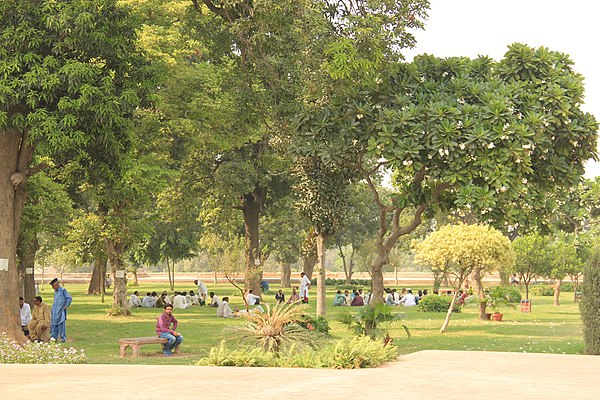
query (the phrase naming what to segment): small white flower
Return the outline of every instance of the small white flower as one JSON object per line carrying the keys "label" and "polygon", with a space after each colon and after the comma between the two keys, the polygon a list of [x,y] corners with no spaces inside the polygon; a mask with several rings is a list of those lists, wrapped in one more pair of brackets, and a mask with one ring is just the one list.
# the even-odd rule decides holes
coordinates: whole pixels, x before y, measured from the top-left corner
{"label": "small white flower", "polygon": [[460,143],[459,146],[461,150],[464,150],[466,147],[467,146],[463,143]]}
{"label": "small white flower", "polygon": [[413,161],[411,160],[404,160],[403,163],[404,166],[408,166],[412,165]]}
{"label": "small white flower", "polygon": [[530,144],[525,144],[521,147],[524,149],[531,149],[532,145]]}
{"label": "small white flower", "polygon": [[487,146],[488,149],[493,149],[495,146],[494,142],[490,142]]}
{"label": "small white flower", "polygon": [[523,184],[527,184],[528,183],[528,179],[527,178],[523,178],[522,181]]}
{"label": "small white flower", "polygon": [[448,72],[446,71],[444,72],[443,72],[442,76],[444,77],[448,76]]}
{"label": "small white flower", "polygon": [[360,120],[360,119],[364,118],[364,115],[362,114],[357,114],[356,118]]}
{"label": "small white flower", "polygon": [[520,164],[522,160],[518,158],[515,160],[515,163],[519,164],[519,162]]}
{"label": "small white flower", "polygon": [[420,78],[420,82],[425,82],[426,80],[425,76],[421,76]]}
{"label": "small white flower", "polygon": [[505,192],[507,191],[507,187],[505,186],[503,186],[500,188],[500,192]]}

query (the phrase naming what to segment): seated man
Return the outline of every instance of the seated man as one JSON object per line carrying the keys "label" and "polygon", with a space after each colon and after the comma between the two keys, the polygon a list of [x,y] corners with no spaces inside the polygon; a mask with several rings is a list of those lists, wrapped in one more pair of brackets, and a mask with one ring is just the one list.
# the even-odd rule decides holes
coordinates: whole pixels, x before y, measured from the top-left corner
{"label": "seated man", "polygon": [[166,300],[167,296],[168,295],[164,292],[163,292],[160,297],[156,300],[155,307],[163,309],[166,304],[168,304],[168,300]]}
{"label": "seated man", "polygon": [[187,302],[186,296],[178,292],[176,292],[176,294],[173,299],[173,308],[178,309],[186,309],[190,306]]}
{"label": "seated man", "polygon": [[138,291],[134,291],[134,292],[130,297],[129,303],[129,307],[142,307],[142,303],[140,298],[139,297],[139,293]]}
{"label": "seated man", "polygon": [[218,317],[225,318],[231,318],[235,315],[234,314],[230,307],[228,303],[229,299],[228,297],[223,297],[223,298],[219,305],[218,305],[216,313]]}
{"label": "seated man", "polygon": [[362,306],[364,305],[364,301],[361,295],[357,290],[355,293],[354,299],[353,297],[351,304],[351,306]]}
{"label": "seated man", "polygon": [[181,344],[184,338],[180,333],[176,331],[178,325],[178,321],[172,314],[173,307],[170,305],[165,305],[163,314],[160,315],[157,319],[156,329],[157,335],[161,338],[169,340],[163,347],[163,355],[168,356],[172,355],[172,350]]}
{"label": "seated man", "polygon": [[250,289],[247,295],[246,299],[248,303],[249,306],[258,305],[260,304],[260,300],[261,300],[260,296],[253,294],[253,290],[251,289]]}
{"label": "seated man", "polygon": [[195,294],[193,290],[190,290],[189,293],[191,305],[199,305],[199,299],[197,295]]}
{"label": "seated man", "polygon": [[345,296],[341,293],[341,290],[338,290],[335,295],[333,302],[333,306],[343,306],[346,304],[346,300]]}
{"label": "seated man", "polygon": [[352,298],[348,290],[345,290],[344,293],[345,301],[345,305],[349,306],[351,304],[352,300]]}
{"label": "seated man", "polygon": [[278,305],[279,304],[285,303],[285,295],[281,289],[279,289],[275,296],[275,299]]}
{"label": "seated man", "polygon": [[146,308],[153,308],[156,302],[156,298],[152,297],[152,296],[151,292],[147,292],[146,296],[142,299],[142,306]]}
{"label": "seated man", "polygon": [[51,314],[50,307],[46,304],[42,302],[42,298],[40,296],[36,296],[34,300],[34,304],[31,321],[28,326],[30,336],[30,340],[48,342],[50,335],[50,318]]}
{"label": "seated man", "polygon": [[19,297],[20,313],[21,324],[23,332],[26,336],[29,336],[29,332],[28,325],[31,322],[32,318],[30,306],[28,303],[25,303],[23,297]]}
{"label": "seated man", "polygon": [[402,298],[399,303],[400,304],[404,305],[406,307],[416,306],[416,299],[414,295],[412,294],[412,290],[408,288],[407,292]]}
{"label": "seated man", "polygon": [[389,306],[392,306],[397,305],[395,301],[395,297],[396,289],[393,289],[387,293],[385,300],[385,304]]}
{"label": "seated man", "polygon": [[218,307],[220,304],[221,303],[218,297],[219,296],[216,296],[214,292],[211,292],[209,293],[210,299],[209,307]]}

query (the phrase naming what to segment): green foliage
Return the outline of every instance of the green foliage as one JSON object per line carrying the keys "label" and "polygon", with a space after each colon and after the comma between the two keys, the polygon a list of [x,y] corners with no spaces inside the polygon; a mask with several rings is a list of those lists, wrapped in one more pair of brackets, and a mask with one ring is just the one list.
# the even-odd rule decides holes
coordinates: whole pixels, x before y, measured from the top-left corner
{"label": "green foliage", "polygon": [[582,291],[582,299],[579,306],[583,323],[583,329],[586,354],[600,355],[600,261],[600,251],[597,247],[592,253],[585,267]]}
{"label": "green foliage", "polygon": [[[449,307],[452,300],[452,296],[436,295],[428,295],[421,298],[417,306],[417,309],[422,312],[447,312]],[[460,312],[461,308],[459,303],[460,302],[456,301],[453,308],[453,312]]]}
{"label": "green foliage", "polygon": [[306,311],[304,308],[296,305],[282,304],[278,304],[271,308],[267,303],[267,310],[263,313],[249,313],[246,317],[247,321],[244,325],[233,327],[232,330],[239,338],[266,351],[278,353],[286,346],[288,347],[293,344],[304,346],[315,346],[321,337],[299,325],[297,321],[302,318]]}
{"label": "green foliage", "polygon": [[47,343],[37,342],[27,342],[22,346],[8,338],[4,331],[0,335],[0,364],[81,364],[87,362],[87,357],[83,349],[79,350],[72,348],[74,347],[66,348],[63,344],[53,341]]}
{"label": "green foliage", "polygon": [[518,287],[510,286],[497,286],[489,289],[489,294],[492,296],[501,298],[505,299],[510,303],[520,303],[522,298],[521,293]]}
{"label": "green foliage", "polygon": [[[569,282],[563,282],[561,285],[561,292],[574,292],[574,287],[573,283]],[[579,290],[581,289],[580,287]]]}
{"label": "green foliage", "polygon": [[326,278],[325,282],[327,286],[337,286],[338,289],[357,289],[361,287],[370,287],[371,283],[371,279],[352,279],[350,285],[347,284],[345,279],[340,279]]}
{"label": "green foliage", "polygon": [[[391,308],[382,303],[377,303],[361,307],[354,313],[348,312],[339,316],[339,320],[349,329],[356,334],[369,337],[373,340],[380,338],[389,339],[389,329],[391,324],[402,319],[404,315],[397,313],[393,313]],[[411,335],[407,325],[401,324],[409,338]]]}
{"label": "green foliage", "polygon": [[244,348],[228,349],[223,341],[218,346],[211,349],[208,356],[199,360],[198,365],[257,367],[286,367],[319,368],[352,369],[374,367],[378,366],[397,357],[397,349],[391,345],[386,346],[380,341],[373,341],[366,337],[356,337],[333,341],[317,350],[313,349],[299,349],[293,346],[286,351],[277,354],[257,348]]}
{"label": "green foliage", "polygon": [[317,316],[316,318],[309,314],[304,314],[301,319],[295,322],[300,326],[309,331],[314,331],[318,333],[324,334],[328,334],[331,328],[330,328],[328,320],[323,316]]}
{"label": "green foliage", "polygon": [[553,296],[554,292],[554,288],[546,284],[537,284],[532,286],[530,290],[533,295],[540,296]]}

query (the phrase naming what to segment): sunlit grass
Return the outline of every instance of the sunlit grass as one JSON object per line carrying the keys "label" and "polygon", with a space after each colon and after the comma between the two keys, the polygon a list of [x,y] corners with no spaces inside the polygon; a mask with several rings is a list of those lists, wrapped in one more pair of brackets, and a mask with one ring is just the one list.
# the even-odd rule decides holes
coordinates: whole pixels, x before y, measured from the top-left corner
{"label": "sunlit grass", "polygon": [[[523,314],[513,309],[504,309],[504,322],[478,321],[476,307],[464,308],[462,312],[453,315],[448,331],[444,334],[438,333],[446,313],[421,313],[415,308],[398,307],[398,311],[405,314],[404,323],[410,328],[412,336],[409,340],[400,325],[390,332],[402,354],[423,350],[465,350],[580,354],[583,348],[581,322],[577,305],[572,303],[572,293],[563,293],[561,307],[552,306],[552,297],[533,297],[532,314]],[[118,339],[128,337],[154,336],[156,319],[162,310],[156,309],[135,308],[131,317],[107,317],[106,312],[112,302],[112,292],[106,295],[104,305],[100,301],[100,296],[90,296],[83,294],[87,285],[67,285],[68,289],[75,299],[69,311],[67,332],[70,344],[76,347],[85,349],[91,363],[174,364],[193,364],[223,339],[233,342],[237,340],[226,328],[243,322],[241,320],[216,318],[215,308],[195,307],[185,310],[175,310],[174,314],[180,322],[180,330],[185,338],[181,355],[169,358],[160,357],[159,346],[150,345],[142,347],[142,356],[135,359],[119,357]],[[331,307],[328,300],[328,316],[334,337],[348,337],[352,335],[336,320],[339,313],[351,311],[351,307]],[[209,285],[209,291],[215,291],[219,297],[229,296],[231,307],[243,308],[243,302],[238,293],[229,285]],[[139,290],[141,294],[151,291],[162,292],[167,285],[146,284],[132,290]],[[52,294],[47,288],[41,295],[50,303]],[[309,309],[314,313],[316,300],[312,297]],[[180,290],[195,289],[194,285],[175,287]],[[268,303],[274,304],[273,296],[264,296]],[[329,301],[333,298],[333,287],[328,294]]]}

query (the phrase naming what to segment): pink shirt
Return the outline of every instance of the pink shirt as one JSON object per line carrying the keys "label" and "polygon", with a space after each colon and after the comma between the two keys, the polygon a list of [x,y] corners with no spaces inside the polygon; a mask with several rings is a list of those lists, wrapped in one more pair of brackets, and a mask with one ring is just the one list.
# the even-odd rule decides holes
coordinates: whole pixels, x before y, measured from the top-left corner
{"label": "pink shirt", "polygon": [[[156,331],[158,336],[161,333],[166,333],[175,334],[174,330],[178,327],[178,322],[174,316],[170,314],[170,316],[164,313],[157,318]],[[171,330],[171,324],[173,324],[173,328]]]}

